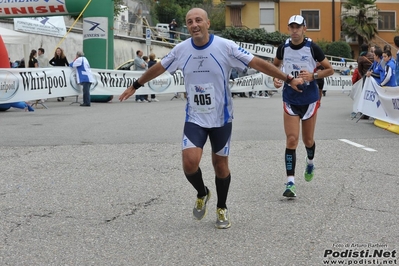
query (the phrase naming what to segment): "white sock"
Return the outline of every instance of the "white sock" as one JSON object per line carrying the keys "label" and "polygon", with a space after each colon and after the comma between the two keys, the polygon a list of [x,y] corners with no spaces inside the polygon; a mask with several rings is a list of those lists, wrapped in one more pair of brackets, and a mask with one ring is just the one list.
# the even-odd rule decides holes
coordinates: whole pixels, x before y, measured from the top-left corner
{"label": "white sock", "polygon": [[314,160],[313,159],[311,160],[307,158],[307,163],[311,165],[315,164],[313,162]]}
{"label": "white sock", "polygon": [[295,177],[293,176],[288,176],[287,179],[287,183],[289,182],[296,183],[294,181]]}

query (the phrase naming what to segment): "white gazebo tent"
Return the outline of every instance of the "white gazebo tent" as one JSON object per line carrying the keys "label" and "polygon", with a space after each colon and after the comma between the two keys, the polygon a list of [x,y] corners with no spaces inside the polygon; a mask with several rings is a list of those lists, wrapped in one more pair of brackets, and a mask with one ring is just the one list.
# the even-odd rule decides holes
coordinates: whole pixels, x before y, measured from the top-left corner
{"label": "white gazebo tent", "polygon": [[[29,35],[27,34],[8,29],[0,27],[0,34],[3,40],[4,44],[8,44],[23,45],[23,57],[25,58],[25,62],[28,62],[29,52],[30,54],[29,47]],[[22,50],[21,52],[21,59],[22,57]]]}

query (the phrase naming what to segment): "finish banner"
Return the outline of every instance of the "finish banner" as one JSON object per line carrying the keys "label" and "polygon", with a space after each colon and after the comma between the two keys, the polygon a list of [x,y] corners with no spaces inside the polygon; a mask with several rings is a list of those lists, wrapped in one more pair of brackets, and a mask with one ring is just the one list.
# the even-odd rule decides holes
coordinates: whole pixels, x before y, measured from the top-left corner
{"label": "finish banner", "polygon": [[354,112],[360,112],[364,114],[379,120],[394,124],[399,125],[399,87],[380,87],[376,82],[374,78],[369,77],[365,79],[363,87],[361,86],[363,81],[362,79],[354,85],[353,97],[354,99],[354,104],[353,108]]}
{"label": "finish banner", "polygon": [[46,0],[38,1],[21,0],[17,1],[1,1],[0,13],[0,17],[20,17],[39,16],[45,14],[52,14],[57,15],[68,14],[67,8],[64,0]]}

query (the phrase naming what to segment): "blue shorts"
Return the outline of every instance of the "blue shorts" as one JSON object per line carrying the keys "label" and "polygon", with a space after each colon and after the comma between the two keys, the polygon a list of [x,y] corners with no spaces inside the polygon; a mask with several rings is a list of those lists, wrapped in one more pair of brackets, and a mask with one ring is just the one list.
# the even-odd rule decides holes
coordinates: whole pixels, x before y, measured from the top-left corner
{"label": "blue shorts", "polygon": [[182,150],[195,147],[203,148],[207,140],[208,136],[212,147],[212,152],[220,156],[228,156],[230,149],[230,143],[232,131],[232,123],[228,123],[221,127],[213,128],[204,128],[196,124],[189,122],[185,122],[182,143]]}

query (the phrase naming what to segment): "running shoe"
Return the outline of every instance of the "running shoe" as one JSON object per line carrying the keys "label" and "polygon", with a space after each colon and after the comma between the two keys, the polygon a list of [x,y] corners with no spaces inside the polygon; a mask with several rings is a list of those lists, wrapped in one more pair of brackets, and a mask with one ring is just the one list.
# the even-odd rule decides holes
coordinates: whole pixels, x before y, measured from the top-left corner
{"label": "running shoe", "polygon": [[286,189],[283,194],[283,196],[288,197],[296,197],[296,188],[294,183],[293,182],[290,182],[286,183]]}
{"label": "running shoe", "polygon": [[195,203],[195,205],[193,209],[193,213],[194,217],[198,220],[200,220],[205,217],[207,213],[207,209],[206,205],[209,200],[211,196],[210,190],[207,187],[208,194],[205,196],[197,199]]}
{"label": "running shoe", "polygon": [[225,229],[230,228],[231,225],[230,221],[229,212],[227,208],[217,208],[216,215],[217,213],[217,218],[215,226],[219,229]]}
{"label": "running shoe", "polygon": [[307,182],[309,182],[313,179],[314,175],[314,168],[315,170],[314,164],[308,164],[307,157],[306,158],[306,168],[304,173],[304,177]]}

